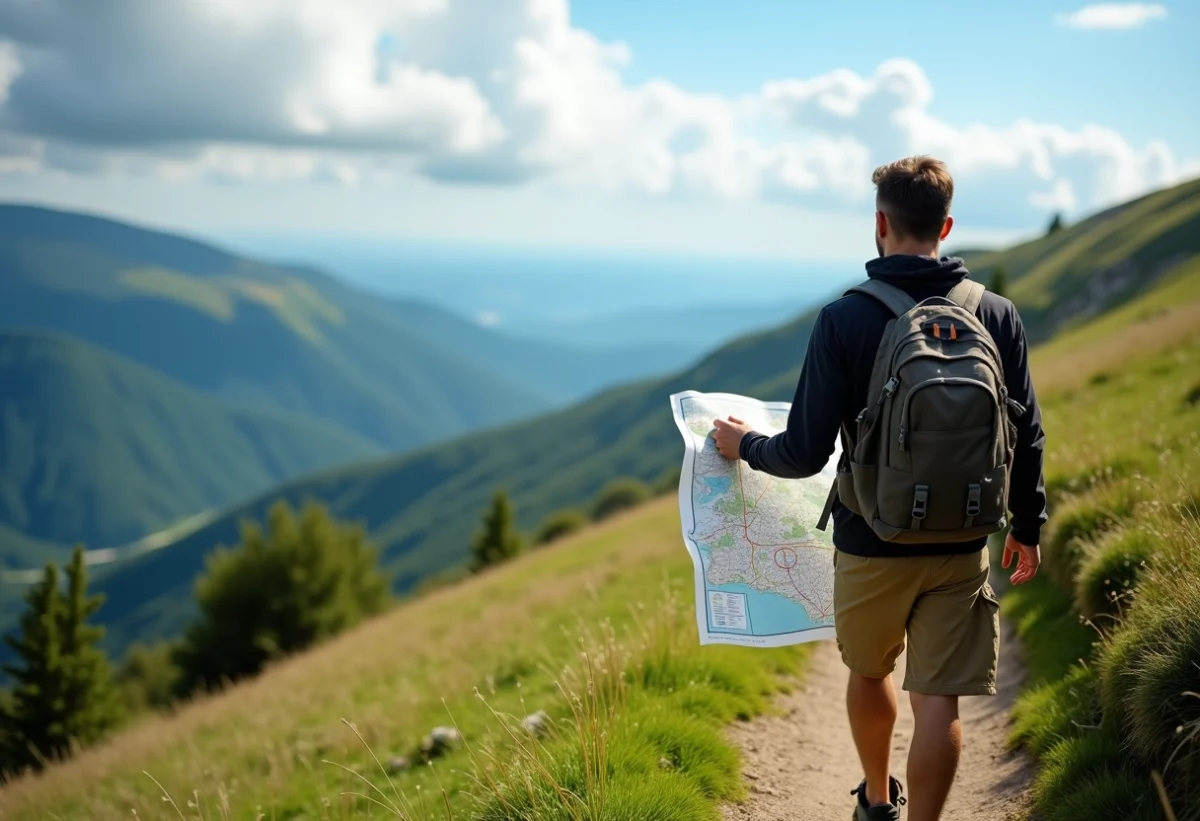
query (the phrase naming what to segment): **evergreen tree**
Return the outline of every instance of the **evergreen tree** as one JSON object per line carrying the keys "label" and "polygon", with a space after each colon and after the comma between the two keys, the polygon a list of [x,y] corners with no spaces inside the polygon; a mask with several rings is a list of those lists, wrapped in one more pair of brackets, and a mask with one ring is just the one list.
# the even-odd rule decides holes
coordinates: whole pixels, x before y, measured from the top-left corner
{"label": "evergreen tree", "polygon": [[488,567],[505,561],[517,555],[522,550],[522,540],[516,528],[514,510],[505,492],[498,489],[494,494],[491,505],[484,515],[481,528],[476,534],[471,549],[471,571],[477,573]]}
{"label": "evergreen tree", "polygon": [[1006,268],[1001,264],[993,271],[988,289],[999,296],[1007,297],[1008,276]]}
{"label": "evergreen tree", "polygon": [[220,548],[209,558],[206,574],[195,585],[200,618],[190,626],[174,657],[180,669],[179,694],[256,674],[270,661],[296,653],[383,610],[390,599],[390,584],[379,568],[377,552],[360,527],[335,520],[323,506],[309,502],[298,517],[284,499],[270,508],[266,533],[257,523],[244,523],[241,543],[236,549]]}
{"label": "evergreen tree", "polygon": [[103,636],[103,629],[86,623],[102,605],[102,596],[88,596],[83,550],[77,546],[67,572],[68,587],[65,596],[59,585],[59,570],[53,562],[48,564],[42,581],[29,591],[18,637],[5,637],[19,661],[4,668],[16,682],[3,720],[9,731],[0,770],[12,772],[29,767],[40,768],[45,761],[67,757],[75,743],[83,747],[96,741],[121,718],[107,659],[96,645]]}
{"label": "evergreen tree", "polygon": [[1056,213],[1052,219],[1047,231],[1048,234],[1053,234],[1061,230],[1065,227],[1065,224],[1061,213]]}

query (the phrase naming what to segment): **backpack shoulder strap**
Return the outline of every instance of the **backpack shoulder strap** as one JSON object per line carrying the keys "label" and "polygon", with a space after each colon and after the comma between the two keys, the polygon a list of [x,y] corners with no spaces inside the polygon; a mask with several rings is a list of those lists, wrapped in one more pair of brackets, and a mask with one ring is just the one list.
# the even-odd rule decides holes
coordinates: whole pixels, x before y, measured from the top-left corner
{"label": "backpack shoulder strap", "polygon": [[963,279],[951,289],[946,297],[973,315],[976,313],[986,288],[982,283],[967,279]]}
{"label": "backpack shoulder strap", "polygon": [[849,289],[844,293],[860,292],[872,296],[884,304],[898,317],[903,315],[916,306],[916,301],[903,290],[886,282],[876,279],[868,279]]}

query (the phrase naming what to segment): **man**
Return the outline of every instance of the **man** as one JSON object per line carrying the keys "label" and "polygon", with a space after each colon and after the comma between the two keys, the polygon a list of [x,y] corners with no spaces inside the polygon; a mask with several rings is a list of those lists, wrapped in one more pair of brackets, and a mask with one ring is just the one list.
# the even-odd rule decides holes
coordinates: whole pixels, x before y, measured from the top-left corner
{"label": "man", "polygon": [[[963,543],[893,544],[879,539],[867,521],[834,500],[835,577],[834,604],[837,645],[850,672],[847,693],[849,721],[865,777],[857,790],[856,820],[899,819],[902,787],[890,774],[890,753],[898,706],[891,676],[907,639],[908,655],[903,688],[909,692],[916,723],[908,760],[909,816],[912,821],[937,821],[955,778],[962,741],[958,709],[959,695],[995,695],[999,634],[998,603],[989,585],[986,537]],[[891,310],[868,294],[853,292],[823,307],[814,323],[786,429],[772,438],[754,431],[737,419],[715,420],[717,449],[729,460],[744,459],[752,469],[789,479],[816,475],[831,457],[841,425],[853,432],[855,416],[867,405],[870,374]],[[950,234],[953,180],[940,160],[912,156],[878,168],[872,177],[876,187],[875,239],[879,257],[866,263],[868,277],[896,285],[916,301],[946,294],[969,273],[958,258],[939,257],[940,243]],[[1009,300],[986,291],[975,313],[997,345],[1009,394],[1022,408],[1012,419],[1018,428],[1007,496],[1012,525],[1004,548],[1003,567],[1018,559],[1011,583],[1021,584],[1034,577],[1040,563],[1039,534],[1047,515],[1042,468],[1044,436],[1028,365],[1027,342],[1019,314]]]}

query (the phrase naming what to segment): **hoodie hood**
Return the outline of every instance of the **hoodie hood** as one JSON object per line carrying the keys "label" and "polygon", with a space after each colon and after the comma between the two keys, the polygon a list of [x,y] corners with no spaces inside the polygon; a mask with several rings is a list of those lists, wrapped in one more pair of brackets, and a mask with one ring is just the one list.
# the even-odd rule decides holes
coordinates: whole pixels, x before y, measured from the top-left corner
{"label": "hoodie hood", "polygon": [[905,283],[951,286],[969,275],[962,258],[944,256],[936,260],[930,257],[918,255],[894,254],[873,259],[865,263],[869,278],[878,279],[896,284]]}

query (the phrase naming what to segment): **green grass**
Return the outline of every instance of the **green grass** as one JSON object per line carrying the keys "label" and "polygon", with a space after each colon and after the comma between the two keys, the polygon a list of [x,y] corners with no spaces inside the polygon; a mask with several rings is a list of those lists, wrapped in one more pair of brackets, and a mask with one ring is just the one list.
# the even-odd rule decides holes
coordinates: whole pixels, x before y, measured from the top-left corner
{"label": "green grass", "polygon": [[1189,397],[1200,380],[1200,336],[1194,316],[1200,315],[1200,268],[1194,260],[1163,280],[1160,286],[1125,309],[1076,330],[1034,354],[1035,379],[1041,392],[1048,443],[1046,466],[1052,523],[1043,533],[1044,572],[1032,583],[1011,589],[1002,602],[1024,643],[1030,679],[1014,710],[1013,742],[1022,744],[1040,760],[1034,800],[1043,818],[1163,819],[1151,773],[1161,773],[1176,811],[1200,802],[1200,731],[1189,736],[1185,729],[1200,727],[1200,699],[1185,695],[1200,686],[1200,574],[1200,527],[1195,513],[1200,494],[1200,407]]}
{"label": "green grass", "polygon": [[[221,801],[227,799],[230,818],[321,818],[327,800],[331,818],[391,817],[380,807],[344,793],[360,792],[399,809],[404,818],[444,818],[446,803],[456,819],[524,817],[519,810],[537,806],[536,817],[569,819],[718,818],[717,802],[743,797],[739,754],[722,732],[725,724],[770,710],[770,700],[801,667],[809,646],[773,650],[697,644],[691,562],[680,544],[675,500],[663,499],[454,587],[432,592],[223,694],[185,707],[173,716],[150,718],[39,778],[12,784],[0,791],[0,817],[9,818],[113,819],[166,817],[158,782],[188,815],[187,800],[195,800],[207,818],[222,818]],[[413,751],[422,735],[438,724],[458,726],[466,742],[448,756],[389,777],[376,762]],[[539,709],[554,717],[554,734],[536,745],[516,722]],[[572,787],[581,800],[564,797],[560,787]]]}

